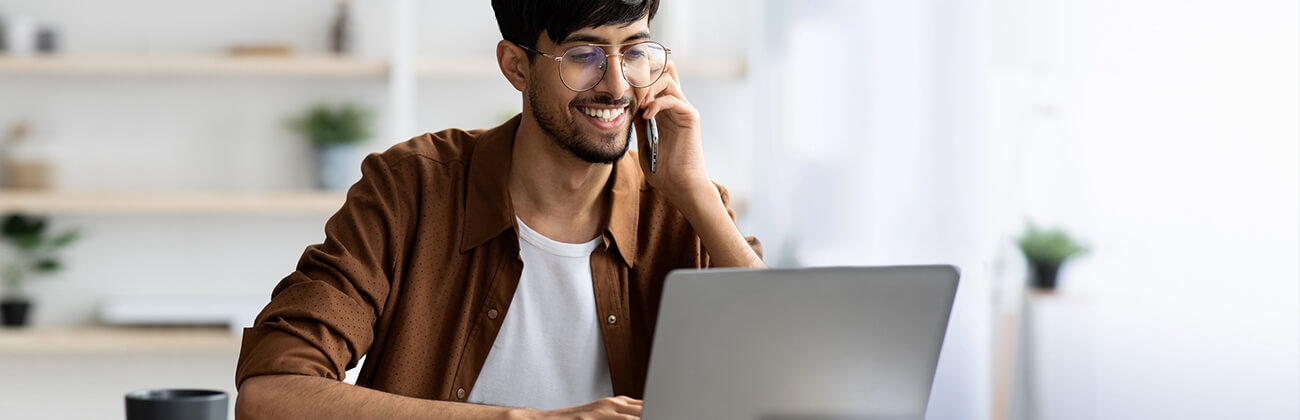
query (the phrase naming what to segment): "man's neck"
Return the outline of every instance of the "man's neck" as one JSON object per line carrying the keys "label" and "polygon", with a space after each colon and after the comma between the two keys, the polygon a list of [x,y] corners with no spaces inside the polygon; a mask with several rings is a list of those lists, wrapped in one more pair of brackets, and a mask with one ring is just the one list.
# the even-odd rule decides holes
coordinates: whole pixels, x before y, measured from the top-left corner
{"label": "man's neck", "polygon": [[606,205],[605,196],[613,165],[585,162],[559,146],[532,119],[525,115],[515,135],[509,182],[510,194],[515,212],[529,227],[549,238],[560,242],[577,243],[585,242],[599,235]]}

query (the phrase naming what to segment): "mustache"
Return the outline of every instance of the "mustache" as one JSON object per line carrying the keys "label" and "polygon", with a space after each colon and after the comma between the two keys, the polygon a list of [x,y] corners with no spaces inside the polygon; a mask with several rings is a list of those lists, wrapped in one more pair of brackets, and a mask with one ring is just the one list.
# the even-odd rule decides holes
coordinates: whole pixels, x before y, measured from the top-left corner
{"label": "mustache", "polygon": [[575,106],[594,105],[625,107],[631,105],[633,102],[631,96],[626,96],[616,99],[609,95],[600,95],[595,97],[576,100],[571,103]]}

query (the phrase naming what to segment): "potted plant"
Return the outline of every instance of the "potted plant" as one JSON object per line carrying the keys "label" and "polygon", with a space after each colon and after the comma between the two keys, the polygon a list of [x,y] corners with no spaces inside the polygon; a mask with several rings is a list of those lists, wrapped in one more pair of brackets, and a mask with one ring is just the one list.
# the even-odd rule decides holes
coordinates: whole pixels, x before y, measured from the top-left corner
{"label": "potted plant", "polygon": [[319,104],[314,106],[303,116],[293,121],[294,128],[313,143],[315,148],[316,166],[316,179],[319,187],[329,190],[340,190],[345,189],[355,182],[354,172],[360,164],[353,162],[357,145],[372,135],[373,114],[368,110],[358,106],[348,104],[337,106]]}
{"label": "potted plant", "polygon": [[64,268],[57,252],[76,241],[80,232],[74,228],[50,235],[46,218],[18,213],[6,215],[0,227],[0,239],[11,246],[13,250],[12,259],[5,264],[3,274],[4,292],[0,302],[0,312],[3,316],[3,325],[7,327],[16,327],[26,325],[28,313],[31,307],[31,299],[24,294],[26,282],[30,279],[56,272]]}
{"label": "potted plant", "polygon": [[1056,288],[1060,267],[1071,258],[1086,252],[1086,247],[1078,242],[1061,229],[1041,229],[1029,222],[1025,231],[1017,240],[1017,244],[1024,256],[1029,266],[1031,274],[1031,286],[1037,289],[1051,290]]}

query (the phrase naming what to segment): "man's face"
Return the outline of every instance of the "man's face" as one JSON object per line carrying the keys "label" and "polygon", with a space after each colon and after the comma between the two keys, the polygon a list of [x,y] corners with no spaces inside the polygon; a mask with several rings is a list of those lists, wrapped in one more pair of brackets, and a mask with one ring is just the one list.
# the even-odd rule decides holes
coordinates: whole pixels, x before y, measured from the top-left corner
{"label": "man's face", "polygon": [[[558,145],[586,162],[595,163],[612,163],[620,159],[628,149],[632,133],[632,124],[637,108],[633,89],[624,78],[620,68],[619,58],[609,58],[604,76],[596,86],[584,92],[575,92],[566,87],[560,78],[556,61],[540,56],[533,59],[530,81],[526,91],[532,115],[539,125]],[[648,39],[648,18],[624,26],[609,25],[575,31],[558,44],[553,43],[544,32],[539,37],[536,49],[558,57],[574,46],[593,44],[620,44]],[[606,47],[606,53],[618,53],[617,47]]]}

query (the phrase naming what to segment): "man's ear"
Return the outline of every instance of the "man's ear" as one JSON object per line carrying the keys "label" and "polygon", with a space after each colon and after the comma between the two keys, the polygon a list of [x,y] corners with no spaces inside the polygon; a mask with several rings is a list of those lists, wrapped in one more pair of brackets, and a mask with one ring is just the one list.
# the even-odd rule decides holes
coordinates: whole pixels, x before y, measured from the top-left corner
{"label": "man's ear", "polygon": [[530,64],[526,53],[523,49],[509,41],[503,40],[497,44],[496,54],[499,67],[502,73],[519,92],[525,91],[528,85],[529,68]]}

